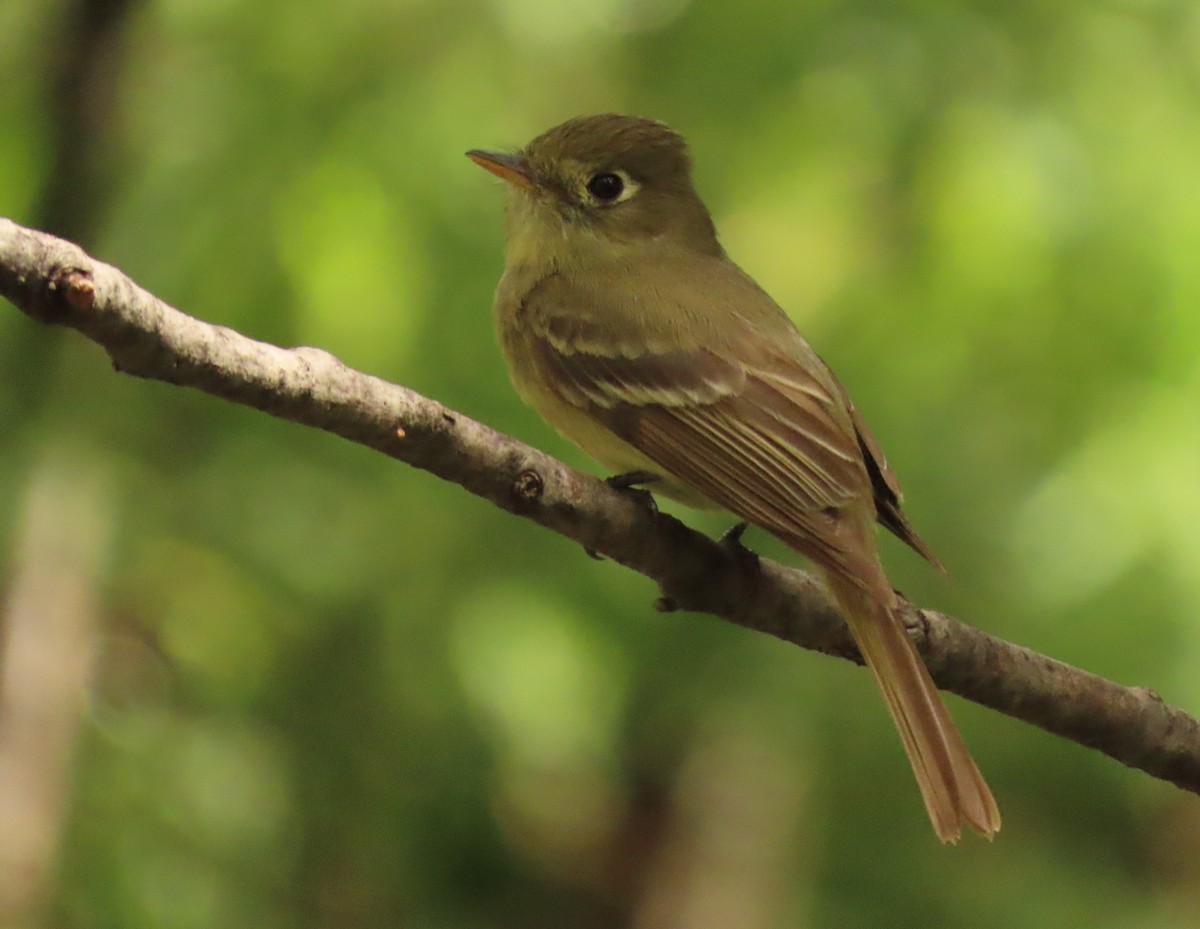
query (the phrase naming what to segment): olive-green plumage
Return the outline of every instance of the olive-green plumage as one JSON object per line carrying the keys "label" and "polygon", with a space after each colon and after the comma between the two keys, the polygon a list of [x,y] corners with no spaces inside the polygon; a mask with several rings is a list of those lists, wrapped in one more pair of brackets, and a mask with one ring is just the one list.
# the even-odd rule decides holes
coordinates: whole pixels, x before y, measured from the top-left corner
{"label": "olive-green plumage", "polygon": [[506,267],[496,293],[494,322],[518,393],[555,428],[613,471],[653,474],[651,489],[696,506],[719,507],[774,534],[821,567],[892,713],[939,839],[955,842],[965,825],[991,837],[1001,826],[996,806],[897,613],[897,598],[879,560],[873,526],[878,521],[937,566],[937,562],[900,509],[900,487],[881,450],[839,382],[767,294],[725,255],[706,207],[692,186],[690,157],[683,137],[656,121],[613,114],[578,118],[546,131],[517,154],[471,151],[471,159],[509,182]]}

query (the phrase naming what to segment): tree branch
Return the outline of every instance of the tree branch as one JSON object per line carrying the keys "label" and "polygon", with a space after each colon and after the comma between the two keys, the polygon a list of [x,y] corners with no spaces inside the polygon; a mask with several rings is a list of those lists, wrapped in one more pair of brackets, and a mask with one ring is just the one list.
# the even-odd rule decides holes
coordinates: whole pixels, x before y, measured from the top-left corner
{"label": "tree branch", "polygon": [[[0,219],[0,292],[35,320],[74,328],[104,348],[120,372],[193,388],[349,439],[450,481],[506,510],[555,531],[654,580],[665,595],[659,606],[705,612],[803,647],[861,662],[852,638],[825,591],[812,574],[764,559],[755,564],[665,514],[657,514],[598,480],[414,392],[351,369],[326,352],[311,348],[283,349],[192,318],[162,303],[114,268],[94,260],[72,244]],[[1087,746],[1195,793],[1200,793],[1200,722],[1143,688],[1123,686],[976,630],[940,613],[908,606],[906,620],[936,682],[949,691]]]}

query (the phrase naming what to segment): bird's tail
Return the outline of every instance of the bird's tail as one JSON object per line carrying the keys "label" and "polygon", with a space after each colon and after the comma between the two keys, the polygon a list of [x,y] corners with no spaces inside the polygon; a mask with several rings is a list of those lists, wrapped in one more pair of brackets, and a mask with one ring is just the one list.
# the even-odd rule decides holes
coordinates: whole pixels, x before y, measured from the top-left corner
{"label": "bird's tail", "polygon": [[924,663],[906,631],[895,601],[885,604],[851,580],[827,571],[827,582],[878,685],[899,732],[937,836],[944,844],[958,841],[964,824],[989,838],[999,830],[1001,821],[998,807],[989,788],[966,747]]}

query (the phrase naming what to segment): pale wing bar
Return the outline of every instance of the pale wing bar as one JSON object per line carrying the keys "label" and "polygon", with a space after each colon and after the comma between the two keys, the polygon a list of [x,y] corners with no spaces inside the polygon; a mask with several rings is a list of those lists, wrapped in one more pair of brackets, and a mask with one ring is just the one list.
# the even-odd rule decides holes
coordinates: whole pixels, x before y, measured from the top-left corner
{"label": "pale wing bar", "polygon": [[566,400],[608,424],[621,438],[717,504],[791,542],[818,561],[853,576],[844,551],[831,539],[831,513],[870,487],[856,438],[830,413],[834,403],[820,385],[786,374],[747,368],[705,349],[623,357],[577,352],[568,356],[545,338],[536,344],[536,357]]}

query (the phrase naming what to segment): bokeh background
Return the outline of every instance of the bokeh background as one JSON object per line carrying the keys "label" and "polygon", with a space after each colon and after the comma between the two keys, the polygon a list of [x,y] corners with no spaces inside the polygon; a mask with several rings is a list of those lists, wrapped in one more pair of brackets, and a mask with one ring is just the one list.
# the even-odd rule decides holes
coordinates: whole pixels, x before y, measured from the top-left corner
{"label": "bokeh background", "polygon": [[[692,139],[699,183],[732,254],[782,303],[847,384],[905,482],[911,516],[953,573],[949,586],[895,544],[883,543],[894,581],[915,600],[1067,661],[1200,711],[1200,11],[1192,0],[957,2],[532,0],[2,0],[0,17],[0,214],[74,239],[186,312],[283,345],[314,345],[587,467],[511,393],[494,343],[488,307],[502,263],[501,186],[461,156],[467,148],[513,146],[577,113],[617,110],[661,117]],[[655,614],[648,582],[423,474],[341,441],[200,395],[114,374],[101,351],[72,333],[44,329],[10,308],[0,313],[0,616],[0,925],[7,927],[339,927],[733,929],[796,927],[1195,927],[1200,909],[1200,802],[1099,755],[950,697],[952,708],[1000,800],[1006,825],[998,840],[942,849],[933,838],[894,732],[865,672],[701,616]],[[760,533],[752,546],[789,558]],[[721,520],[686,517],[713,533]]]}

